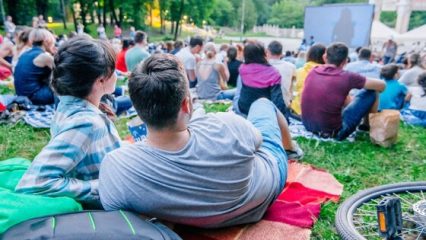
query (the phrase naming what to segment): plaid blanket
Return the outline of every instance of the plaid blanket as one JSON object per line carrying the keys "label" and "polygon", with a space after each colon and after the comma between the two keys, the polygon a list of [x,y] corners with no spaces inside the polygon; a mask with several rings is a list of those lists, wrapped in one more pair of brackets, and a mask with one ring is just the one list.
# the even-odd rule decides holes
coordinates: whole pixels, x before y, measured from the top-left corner
{"label": "plaid blanket", "polygon": [[[290,124],[289,128],[291,133],[292,138],[298,137],[302,137],[319,141],[332,142],[340,142],[332,138],[322,138],[312,133],[307,130],[306,129],[301,121],[297,120],[298,119],[291,118],[290,120]],[[350,142],[354,142],[355,140],[356,135],[356,131],[350,135],[346,140]]]}
{"label": "plaid blanket", "polygon": [[31,107],[31,110],[27,111],[26,115],[24,117],[24,121],[28,124],[35,128],[50,128],[51,122],[52,122],[55,111],[54,109],[54,105],[37,106],[35,105]]}

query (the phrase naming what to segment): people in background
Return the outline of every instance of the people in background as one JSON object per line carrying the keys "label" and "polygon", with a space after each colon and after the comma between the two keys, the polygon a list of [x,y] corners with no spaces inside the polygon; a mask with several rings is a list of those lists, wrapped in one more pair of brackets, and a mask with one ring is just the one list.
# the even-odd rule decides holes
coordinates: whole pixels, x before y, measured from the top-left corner
{"label": "people in background", "polygon": [[51,72],[53,67],[53,56],[56,51],[55,42],[55,38],[50,32],[45,29],[38,28],[32,30],[29,35],[29,40],[32,45],[32,48],[22,54],[19,59],[15,68],[14,77],[14,83],[17,96],[26,96],[33,102],[31,103],[38,105],[53,104],[55,100],[54,98],[54,94],[49,85]]}
{"label": "people in background", "polygon": [[176,55],[183,47],[183,42],[179,40],[175,41],[174,45],[174,49],[170,52],[171,54]]}
{"label": "people in background", "polygon": [[176,52],[176,57],[184,64],[185,70],[186,71],[190,86],[190,88],[194,88],[196,86],[197,82],[195,71],[197,62],[198,61],[195,55],[197,55],[202,51],[203,45],[203,39],[200,37],[196,36],[190,38],[189,45],[185,48],[184,48],[177,53]]}
{"label": "people in background", "polygon": [[[307,76],[303,92],[301,105],[302,109],[302,122],[306,129],[322,137],[330,137],[339,140],[344,140],[353,132],[364,118],[371,112],[377,112],[378,104],[378,96],[377,91],[382,92],[385,88],[385,84],[382,80],[364,77],[358,74],[345,71],[343,69],[348,60],[348,49],[346,45],[342,43],[334,43],[327,48],[325,57],[326,59],[326,64],[314,68]],[[352,88],[361,89],[353,99],[347,96]],[[368,122],[364,121],[365,128]]]}
{"label": "people in background", "polygon": [[124,73],[127,73],[128,71],[125,59],[125,56],[131,45],[131,43],[133,40],[125,38],[125,39],[122,40],[122,47],[121,51],[117,54],[116,69]]}
{"label": "people in background", "polygon": [[301,116],[301,98],[305,83],[305,80],[307,76],[312,69],[317,66],[325,63],[323,57],[324,53],[325,55],[326,47],[321,44],[315,44],[308,49],[307,55],[306,62],[303,67],[297,70],[296,75],[296,81],[294,90],[294,95],[293,100],[291,104],[291,107],[295,114]]}
{"label": "people in background", "polygon": [[391,36],[388,40],[388,41],[384,43],[382,48],[383,54],[383,64],[385,64],[385,65],[394,61],[396,56],[398,47],[395,41],[393,41],[393,36]]}
{"label": "people in background", "polygon": [[386,87],[384,91],[380,93],[379,110],[390,109],[395,109],[399,110],[403,107],[407,96],[407,87],[402,84],[398,82],[399,74],[399,67],[395,64],[389,64],[384,66],[381,70],[381,74],[380,75],[381,79],[385,80],[386,84]]}
{"label": "people in background", "polygon": [[218,63],[216,56],[216,51],[214,43],[207,43],[204,47],[205,58],[197,64],[196,73],[197,78],[198,82],[196,89],[197,94],[199,99],[214,99],[212,100],[230,99],[232,100],[235,94],[235,90],[228,90],[227,82],[229,78],[229,71],[226,63]]}
{"label": "people in background", "polygon": [[381,66],[375,63],[372,63],[372,53],[370,49],[366,48],[361,48],[359,51],[358,60],[353,62],[352,61],[346,65],[344,69],[347,71],[360,74],[361,75],[367,77],[376,78],[376,79],[380,78],[380,76]]}
{"label": "people in background", "polygon": [[227,56],[228,60],[227,64],[230,75],[228,83],[229,86],[234,86],[234,88],[237,84],[237,80],[239,75],[239,69],[242,63],[242,62],[237,59],[237,57],[238,51],[236,47],[232,46],[230,46],[227,51]]}
{"label": "people in background", "polygon": [[130,49],[126,52],[125,57],[126,66],[128,71],[133,71],[138,64],[143,61],[151,55],[147,52],[146,47],[147,41],[146,43],[147,36],[145,32],[141,31],[137,31],[134,40],[135,45]]}
{"label": "people in background", "polygon": [[399,81],[410,89],[411,87],[415,87],[419,86],[417,80],[419,75],[425,71],[420,54],[415,53],[410,55],[407,59],[408,63],[408,70],[405,71],[400,78]]}

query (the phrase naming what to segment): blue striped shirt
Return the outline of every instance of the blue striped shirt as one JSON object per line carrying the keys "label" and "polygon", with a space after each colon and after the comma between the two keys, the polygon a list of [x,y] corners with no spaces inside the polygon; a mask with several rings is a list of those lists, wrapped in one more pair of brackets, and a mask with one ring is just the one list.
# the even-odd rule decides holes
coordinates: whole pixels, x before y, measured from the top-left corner
{"label": "blue striped shirt", "polygon": [[111,151],[120,147],[121,142],[117,131],[113,123],[98,108],[87,101],[82,99],[70,96],[60,96],[60,101],[51,126],[51,139],[49,142],[36,157],[16,188],[17,192],[33,194],[38,194],[57,197],[58,196],[67,196],[83,202],[99,202],[98,187],[98,179],[100,163],[106,154]]}

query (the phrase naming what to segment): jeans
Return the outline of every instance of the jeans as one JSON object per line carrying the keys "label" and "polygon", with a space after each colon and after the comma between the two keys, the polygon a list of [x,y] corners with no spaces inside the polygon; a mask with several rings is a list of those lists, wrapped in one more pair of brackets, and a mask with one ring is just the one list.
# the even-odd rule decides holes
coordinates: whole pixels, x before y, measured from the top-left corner
{"label": "jeans", "polygon": [[32,94],[29,98],[32,102],[33,104],[38,105],[46,105],[53,104],[55,103],[55,99],[53,91],[46,85],[37,91]]}
{"label": "jeans", "polygon": [[377,93],[373,90],[361,89],[355,96],[353,101],[343,110],[342,115],[342,126],[335,138],[340,141],[345,139],[352,133],[356,130],[356,128],[360,123],[363,118],[370,112],[371,108],[375,102],[377,97]]}
{"label": "jeans", "polygon": [[217,100],[222,100],[226,99],[233,100],[234,97],[236,92],[236,89],[230,89],[228,90],[224,90],[220,92],[216,99]]}
{"label": "jeans", "polygon": [[392,62],[393,61],[393,57],[388,56],[384,56],[383,59],[383,64],[385,65]]}
{"label": "jeans", "polygon": [[277,161],[279,173],[280,174],[279,185],[280,186],[279,191],[281,192],[286,182],[288,165],[287,160],[287,155],[284,148],[282,144],[282,138],[280,129],[278,124],[277,115],[277,110],[276,106],[272,102],[265,98],[261,98],[252,103],[250,108],[247,119],[259,130],[262,136],[263,140],[260,149],[264,150],[269,153]]}
{"label": "jeans", "polygon": [[120,96],[115,98],[116,110],[116,115],[118,116],[122,113],[126,111],[132,107],[132,103],[130,99],[130,97],[126,96]]}

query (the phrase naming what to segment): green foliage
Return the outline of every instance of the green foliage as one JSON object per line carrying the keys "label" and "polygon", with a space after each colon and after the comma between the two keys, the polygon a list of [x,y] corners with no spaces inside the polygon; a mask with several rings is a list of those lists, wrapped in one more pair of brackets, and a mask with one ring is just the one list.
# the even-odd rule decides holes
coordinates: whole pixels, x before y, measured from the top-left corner
{"label": "green foliage", "polygon": [[[258,17],[257,11],[253,2],[253,0],[242,0],[245,1],[244,12],[244,32],[249,31],[256,25],[257,19],[257,15]],[[238,28],[241,24],[242,14],[242,6],[241,4],[238,8],[238,15],[237,13],[238,19],[237,17],[238,24]]]}
{"label": "green foliage", "polygon": [[413,11],[410,17],[409,28],[409,30],[411,30],[415,28],[419,27],[425,24],[426,24],[426,11]]}
{"label": "green foliage", "polygon": [[217,26],[234,26],[234,25],[236,21],[236,15],[235,17],[233,6],[229,0],[216,0],[212,12],[209,22]]}
{"label": "green foliage", "polygon": [[283,28],[290,28],[294,26],[297,28],[303,28],[304,13],[304,9],[308,2],[306,1],[297,1],[297,2],[290,0],[283,0],[276,3],[272,6],[272,10],[271,17],[268,21],[269,24],[278,25]]}
{"label": "green foliage", "polygon": [[380,17],[380,21],[386,25],[392,28],[394,28],[396,24],[396,20],[397,16],[396,12],[381,12]]}

